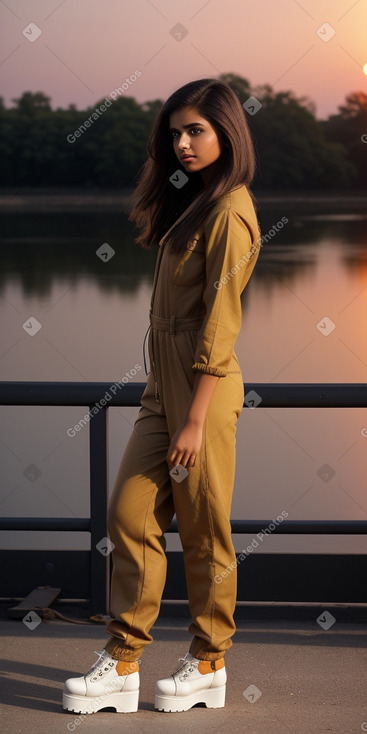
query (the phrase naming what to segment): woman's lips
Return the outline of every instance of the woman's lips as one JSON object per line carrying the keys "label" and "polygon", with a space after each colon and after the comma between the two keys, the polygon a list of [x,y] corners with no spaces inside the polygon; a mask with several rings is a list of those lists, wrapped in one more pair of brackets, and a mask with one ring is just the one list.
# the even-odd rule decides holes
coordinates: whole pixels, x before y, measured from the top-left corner
{"label": "woman's lips", "polygon": [[187,162],[194,159],[197,156],[186,156],[181,158],[182,161],[187,161]]}

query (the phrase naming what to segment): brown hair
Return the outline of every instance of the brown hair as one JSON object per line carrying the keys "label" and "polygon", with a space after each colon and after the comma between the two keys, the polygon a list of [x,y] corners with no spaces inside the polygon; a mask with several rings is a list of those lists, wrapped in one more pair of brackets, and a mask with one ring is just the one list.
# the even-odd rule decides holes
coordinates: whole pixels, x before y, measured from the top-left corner
{"label": "brown hair", "polygon": [[[255,173],[255,153],[244,110],[237,95],[227,83],[214,79],[200,79],[186,84],[173,93],[163,105],[155,122],[147,143],[148,158],[141,170],[137,187],[129,199],[133,207],[128,219],[134,222],[143,230],[135,241],[147,248],[157,244],[168,230],[189,206],[189,211],[178,224],[174,226],[166,241],[176,253],[183,251],[213,207],[221,197],[240,185],[250,185]],[[218,172],[210,184],[205,187],[199,171],[195,172],[184,171],[189,180],[179,190],[168,180],[181,166],[173,148],[173,139],[169,131],[169,117],[171,113],[184,107],[195,107],[203,118],[207,119],[216,132],[222,151],[218,161]],[[253,194],[249,192],[254,202]]]}

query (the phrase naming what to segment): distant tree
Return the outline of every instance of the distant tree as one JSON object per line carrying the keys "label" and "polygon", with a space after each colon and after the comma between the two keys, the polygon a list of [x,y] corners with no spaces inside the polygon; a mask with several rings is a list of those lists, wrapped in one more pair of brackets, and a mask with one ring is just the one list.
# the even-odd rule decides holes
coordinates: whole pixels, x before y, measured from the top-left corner
{"label": "distant tree", "polygon": [[[122,97],[117,99],[104,115],[100,122],[96,123],[94,128],[89,131],[85,139],[86,150],[94,158],[93,178],[99,182],[102,186],[133,187],[137,171],[143,164],[147,155],[146,145],[156,115],[158,104],[154,108],[149,108],[144,112],[141,106],[131,97]],[[101,123],[103,142],[101,145],[99,127]]]}
{"label": "distant tree", "polygon": [[151,118],[153,123],[156,118],[164,102],[162,100],[156,99],[158,100],[149,101],[142,103],[141,108],[143,112],[148,114]]}
{"label": "distant tree", "polygon": [[283,190],[346,188],[351,186],[356,176],[355,167],[348,161],[347,152],[343,145],[326,141],[319,123],[314,116],[315,108],[313,102],[305,97],[298,98],[290,91],[275,93],[269,84],[253,88],[250,96],[255,96],[263,106],[253,116],[247,113],[247,119],[254,138],[258,160],[258,170],[253,185],[262,189]]}
{"label": "distant tree", "polygon": [[326,120],[321,123],[326,139],[331,142],[337,141],[343,144],[347,151],[349,159],[354,165],[358,173],[357,183],[362,188],[367,188],[367,94],[361,91],[357,91],[346,95],[345,104],[338,106],[339,113],[332,115]]}
{"label": "distant tree", "polygon": [[[120,96],[99,115],[94,113],[105,101],[106,97],[85,110],[77,110],[73,103],[66,109],[52,109],[50,97],[39,91],[34,93],[27,91],[13,101],[16,105],[8,110],[0,96],[0,154],[1,186],[69,186],[134,187],[140,170],[146,159],[148,138],[163,101],[157,99],[140,104],[132,97]],[[219,78],[228,83],[237,93],[242,104],[252,95],[261,102],[262,108],[254,115],[246,114],[253,135],[258,157],[258,169],[254,183],[258,189],[289,190],[347,188],[354,184],[367,187],[366,164],[367,144],[361,143],[361,135],[367,132],[367,95],[360,93],[350,94],[338,114],[321,123],[315,117],[315,105],[305,97],[298,98],[290,91],[276,92],[267,84],[251,88],[249,81],[235,74],[224,74]]]}
{"label": "distant tree", "polygon": [[24,92],[20,98],[13,98],[12,101],[16,103],[19,115],[25,115],[28,117],[34,117],[38,112],[43,111],[52,112],[51,104],[51,98],[40,91],[35,93],[29,92]]}
{"label": "distant tree", "polygon": [[220,80],[226,83],[235,91],[243,105],[247,98],[253,94],[250,83],[248,80],[232,73],[226,73],[219,76]]}
{"label": "distant tree", "polygon": [[367,94],[361,91],[357,92],[354,92],[346,96],[346,104],[338,107],[340,111],[341,116],[345,119],[363,119],[365,125],[366,124],[367,118]]}
{"label": "distant tree", "polygon": [[24,92],[20,98],[11,100],[17,105],[8,111],[7,122],[10,126],[11,134],[7,136],[7,180],[14,185],[31,185],[67,184],[70,173],[67,164],[64,178],[60,180],[60,170],[63,164],[62,135],[62,124],[65,113],[63,110],[53,111],[50,104],[51,99],[42,92]]}

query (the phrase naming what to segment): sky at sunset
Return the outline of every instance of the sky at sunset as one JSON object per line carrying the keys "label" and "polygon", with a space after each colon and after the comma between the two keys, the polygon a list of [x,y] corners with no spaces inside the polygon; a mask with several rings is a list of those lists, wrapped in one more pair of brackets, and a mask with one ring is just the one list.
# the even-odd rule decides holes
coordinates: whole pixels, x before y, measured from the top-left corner
{"label": "sky at sunset", "polygon": [[230,72],[246,78],[252,86],[270,84],[275,91],[291,90],[298,96],[306,96],[316,104],[316,117],[323,118],[336,111],[350,91],[367,91],[367,77],[362,70],[367,61],[367,0],[214,0],[37,0],[0,0],[1,49],[0,54],[0,93],[7,107],[13,106],[12,99],[20,97],[24,91],[42,91],[50,97],[52,107],[66,107],[72,103],[79,109],[91,108],[125,82],[120,95],[132,96],[140,103],[156,99],[165,100],[175,89],[192,80]]}

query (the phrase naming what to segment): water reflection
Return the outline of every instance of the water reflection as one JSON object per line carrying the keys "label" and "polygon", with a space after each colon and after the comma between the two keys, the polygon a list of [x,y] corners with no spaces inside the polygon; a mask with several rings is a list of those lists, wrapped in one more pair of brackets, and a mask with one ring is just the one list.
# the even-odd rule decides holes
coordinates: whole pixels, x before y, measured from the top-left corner
{"label": "water reflection", "polygon": [[[93,281],[102,293],[117,292],[135,294],[141,280],[152,279],[157,250],[144,250],[134,242],[135,228],[128,222],[126,214],[113,212],[65,213],[3,214],[0,242],[2,249],[2,268],[0,274],[0,293],[11,282],[19,282],[25,297],[36,296],[44,299],[51,295],[53,281],[67,284],[83,278]],[[267,288],[273,280],[291,286],[301,273],[312,273],[320,256],[320,252],[326,243],[336,248],[345,266],[358,267],[367,260],[367,235],[366,216],[359,214],[288,214],[285,207],[279,210],[260,212],[259,217],[262,234],[266,235],[275,223],[286,215],[289,222],[268,241],[263,243],[256,271],[257,286]],[[102,262],[96,255],[96,250],[106,241],[117,253],[107,262]]]}
{"label": "water reflection", "polygon": [[[4,288],[9,281],[18,281],[21,285],[24,295],[31,296],[35,295],[44,298],[50,295],[53,282],[58,281],[67,284],[84,277],[94,282],[103,293],[114,291],[134,293],[139,285],[139,278],[152,275],[154,269],[155,253],[149,250],[144,250],[133,242],[134,229],[128,221],[126,215],[113,213],[103,214],[99,213],[55,214],[42,214],[4,215],[0,243],[3,254],[0,278],[0,290]],[[106,241],[115,251],[116,255],[107,262],[103,262],[96,254],[96,250]]]}
{"label": "water reflection", "polygon": [[[144,250],[133,242],[134,231],[125,214],[116,212],[3,214],[1,236],[0,310],[3,327],[0,361],[1,380],[116,381],[137,362],[143,365],[142,345],[147,323],[156,251]],[[298,210],[285,202],[280,207],[261,207],[259,217],[263,236],[285,215],[290,221],[262,247],[258,263],[242,298],[244,318],[236,349],[246,382],[367,382],[367,343],[365,338],[367,303],[367,216],[359,214]],[[232,517],[270,519],[286,509],[290,519],[367,518],[365,495],[366,459],[365,410],[264,410],[243,410],[238,427],[238,455]],[[78,422],[86,409],[22,408],[1,408],[2,426],[0,433],[2,472],[0,503],[4,516],[21,514],[65,516],[65,504],[72,517],[88,513],[88,429],[72,440],[65,435],[68,427]],[[340,550],[365,551],[365,538],[276,537],[270,538],[265,551],[288,549],[334,552]],[[137,410],[117,408],[110,411],[110,482],[114,479],[124,445],[128,439]],[[37,336],[30,338],[21,326],[33,314],[43,325]],[[337,326],[326,339],[316,325],[326,314]],[[31,487],[23,473],[30,463],[38,466],[42,475]],[[115,256],[104,263],[95,252],[106,241],[115,251]],[[326,485],[316,473],[325,463],[332,466],[336,475]],[[143,368],[135,378],[143,383],[146,378]],[[238,537],[236,549],[243,547]]]}

